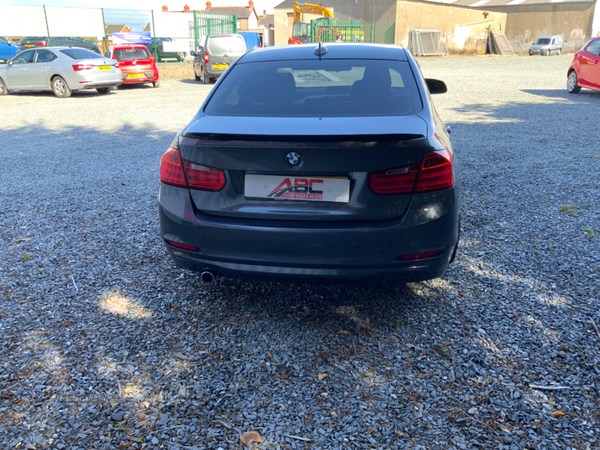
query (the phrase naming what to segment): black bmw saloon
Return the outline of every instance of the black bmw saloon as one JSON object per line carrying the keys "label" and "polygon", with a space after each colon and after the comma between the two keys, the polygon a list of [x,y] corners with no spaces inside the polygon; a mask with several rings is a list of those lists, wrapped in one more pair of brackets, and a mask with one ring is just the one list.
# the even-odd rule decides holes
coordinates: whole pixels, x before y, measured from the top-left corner
{"label": "black bmw saloon", "polygon": [[446,128],[432,104],[431,94],[447,92],[443,81],[424,78],[415,59],[403,46],[334,43],[265,48],[247,53],[228,68],[207,97],[196,116],[179,132],[161,160],[159,197],[160,234],[172,259],[181,267],[201,272],[203,281],[211,281],[215,276],[287,278],[301,281],[322,280],[384,282],[402,282],[426,280],[442,276],[456,254],[459,237],[459,165]]}

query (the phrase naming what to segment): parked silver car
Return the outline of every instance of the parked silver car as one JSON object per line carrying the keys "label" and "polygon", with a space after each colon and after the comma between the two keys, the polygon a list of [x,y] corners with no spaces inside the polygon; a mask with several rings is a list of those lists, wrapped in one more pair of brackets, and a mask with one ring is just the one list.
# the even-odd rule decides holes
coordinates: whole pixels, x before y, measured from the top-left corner
{"label": "parked silver car", "polygon": [[17,55],[5,65],[0,66],[0,95],[8,94],[13,90],[53,91],[58,98],[68,98],[74,90],[95,89],[101,94],[106,94],[114,87],[122,84],[122,72],[117,66],[117,61],[103,56],[89,50],[81,48],[47,47],[48,48],[26,50]]}
{"label": "parked silver car", "polygon": [[543,56],[549,56],[553,53],[560,55],[563,47],[563,43],[562,36],[558,35],[548,36],[539,38],[534,42],[529,50],[529,55],[539,54]]}

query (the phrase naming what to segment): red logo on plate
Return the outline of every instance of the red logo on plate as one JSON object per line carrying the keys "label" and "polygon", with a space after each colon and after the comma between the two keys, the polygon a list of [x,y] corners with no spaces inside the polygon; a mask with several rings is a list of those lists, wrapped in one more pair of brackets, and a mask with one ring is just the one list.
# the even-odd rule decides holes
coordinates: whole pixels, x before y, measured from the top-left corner
{"label": "red logo on plate", "polygon": [[315,184],[323,183],[324,181],[320,179],[312,179],[294,178],[293,185],[290,178],[287,178],[277,186],[272,192],[268,194],[268,197],[281,198],[298,199],[321,200],[323,199],[323,191],[320,191],[313,188]]}

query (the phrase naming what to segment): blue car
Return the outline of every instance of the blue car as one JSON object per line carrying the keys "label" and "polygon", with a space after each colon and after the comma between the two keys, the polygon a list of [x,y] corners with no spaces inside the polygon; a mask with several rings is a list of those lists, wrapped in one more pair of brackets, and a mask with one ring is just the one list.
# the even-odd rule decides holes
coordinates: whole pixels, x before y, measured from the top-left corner
{"label": "blue car", "polygon": [[4,37],[0,36],[0,60],[8,60],[13,58],[16,54],[19,47],[18,45],[12,43],[12,41]]}

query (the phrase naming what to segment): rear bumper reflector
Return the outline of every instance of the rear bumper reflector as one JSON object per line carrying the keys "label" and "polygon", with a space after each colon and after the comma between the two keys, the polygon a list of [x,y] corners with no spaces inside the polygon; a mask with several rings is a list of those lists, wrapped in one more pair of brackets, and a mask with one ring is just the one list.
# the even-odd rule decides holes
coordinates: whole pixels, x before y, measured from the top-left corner
{"label": "rear bumper reflector", "polygon": [[168,240],[165,241],[171,246],[185,250],[197,252],[200,250],[198,248],[188,245],[175,242]]}
{"label": "rear bumper reflector", "polygon": [[413,260],[417,260],[429,258],[433,257],[438,256],[444,252],[442,251],[438,251],[434,252],[431,252],[419,254],[407,255],[401,256],[396,259],[396,261]]}

